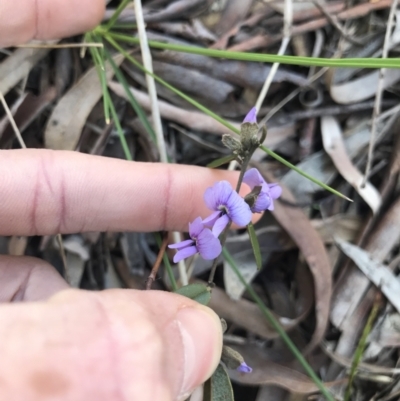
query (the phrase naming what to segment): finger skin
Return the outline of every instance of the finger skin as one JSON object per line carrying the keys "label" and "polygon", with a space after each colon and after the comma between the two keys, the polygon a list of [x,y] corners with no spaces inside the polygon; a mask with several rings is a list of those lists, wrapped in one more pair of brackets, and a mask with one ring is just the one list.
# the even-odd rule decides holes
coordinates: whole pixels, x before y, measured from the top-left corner
{"label": "finger skin", "polygon": [[0,302],[8,302],[31,301],[45,300],[60,291],[69,288],[68,284],[52,266],[42,260],[31,257],[10,256],[0,255]]}
{"label": "finger skin", "polygon": [[[128,400],[155,401],[171,401],[176,400],[208,378],[218,363],[222,345],[222,334],[218,317],[210,310],[186,298],[170,293],[154,291],[112,290],[98,293],[75,290],[66,290],[57,294],[48,302],[8,304],[0,307],[0,382],[0,399],[18,401],[56,400],[61,401],[123,401]],[[182,311],[196,317],[205,318],[203,326],[197,329],[201,336],[201,341],[197,341],[198,355],[196,367],[191,376],[189,388],[183,389],[185,370],[185,355],[182,333],[179,328]],[[200,307],[200,315],[196,314]]]}
{"label": "finger skin", "polygon": [[0,235],[45,235],[91,231],[141,231],[172,230],[187,231],[189,222],[200,216],[204,218],[211,213],[204,204],[203,195],[206,188],[213,185],[217,181],[225,179],[235,186],[239,173],[192,166],[132,162],[116,159],[87,155],[76,152],[31,149],[25,150],[0,150],[0,191],[2,198],[0,205]]}
{"label": "finger skin", "polygon": [[24,43],[32,39],[58,39],[63,37],[81,33],[94,27],[99,23],[104,15],[105,4],[105,0],[0,0],[0,47],[10,46]]}

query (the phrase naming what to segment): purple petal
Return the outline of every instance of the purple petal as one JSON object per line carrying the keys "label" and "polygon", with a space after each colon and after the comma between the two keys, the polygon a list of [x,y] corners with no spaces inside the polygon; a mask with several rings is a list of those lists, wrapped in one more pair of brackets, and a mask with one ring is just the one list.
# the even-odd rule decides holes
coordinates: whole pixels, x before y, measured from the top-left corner
{"label": "purple petal", "polygon": [[238,368],[236,368],[237,371],[243,373],[251,373],[253,369],[244,362],[242,362]]}
{"label": "purple petal", "polygon": [[227,205],[228,214],[231,220],[236,224],[241,227],[245,226],[251,221],[252,213],[248,204],[244,200],[237,192],[233,191],[230,196]]}
{"label": "purple petal", "polygon": [[203,223],[201,217],[197,217],[192,223],[189,223],[189,231],[190,237],[194,239],[197,238],[204,228],[204,224]]}
{"label": "purple petal", "polygon": [[249,169],[251,170],[246,171],[243,177],[243,182],[247,184],[251,189],[252,190],[255,186],[259,186],[265,183],[265,181],[262,176],[256,168]]}
{"label": "purple petal", "polygon": [[215,211],[209,216],[205,219],[203,221],[203,225],[208,226],[206,227],[212,228],[216,221],[221,215],[222,212],[220,211]]}
{"label": "purple petal", "polygon": [[195,242],[191,239],[187,240],[185,240],[178,243],[168,245],[168,248],[173,249],[177,249],[179,250],[189,246],[193,244]]}
{"label": "purple petal", "polygon": [[213,187],[207,188],[204,194],[204,200],[208,208],[212,210],[218,210],[218,206],[225,205],[229,198],[232,192],[234,191],[229,182],[225,181],[218,181]]}
{"label": "purple petal", "polygon": [[214,259],[220,255],[222,251],[222,247],[219,239],[214,236],[210,229],[206,228],[201,232],[198,238],[197,243],[197,247],[199,252],[203,259],[210,260]]}
{"label": "purple petal", "polygon": [[218,238],[221,233],[226,227],[228,224],[230,220],[229,216],[225,214],[219,218],[215,223],[212,229],[212,232],[215,237]]}
{"label": "purple petal", "polygon": [[273,184],[268,184],[270,192],[271,197],[272,199],[276,199],[280,197],[282,193],[282,188],[276,183],[271,183]]}
{"label": "purple petal", "polygon": [[189,247],[188,247],[178,251],[175,255],[173,259],[173,262],[176,263],[197,253],[198,251],[196,247],[197,246],[191,246]]}
{"label": "purple petal", "polygon": [[268,209],[273,210],[274,209],[269,209],[270,208],[272,203],[273,203],[271,198],[268,193],[262,192],[258,195],[256,202],[251,209],[253,213],[260,213]]}
{"label": "purple petal", "polygon": [[243,121],[243,123],[248,123],[257,124],[257,111],[256,107],[253,107],[248,113]]}

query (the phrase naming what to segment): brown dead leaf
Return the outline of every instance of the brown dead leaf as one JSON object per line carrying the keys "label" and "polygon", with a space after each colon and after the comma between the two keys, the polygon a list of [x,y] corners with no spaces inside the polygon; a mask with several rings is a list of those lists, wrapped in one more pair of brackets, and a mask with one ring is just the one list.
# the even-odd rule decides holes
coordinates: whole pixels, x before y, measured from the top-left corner
{"label": "brown dead leaf", "polygon": [[26,77],[34,65],[48,54],[51,49],[36,49],[22,48],[16,50],[0,64],[0,92],[4,95],[19,82]]}
{"label": "brown dead leaf", "polygon": [[325,116],[321,118],[321,129],[324,149],[330,157],[340,174],[345,178],[347,182],[355,188],[359,194],[371,208],[374,214],[378,211],[381,205],[381,197],[377,189],[369,182],[362,185],[364,180],[363,175],[353,164],[346,150],[342,134],[341,128],[337,119],[331,116]]}
{"label": "brown dead leaf", "polygon": [[[46,148],[52,149],[71,150],[75,149],[80,138],[82,130],[90,113],[95,105],[100,99],[102,95],[102,91],[96,68],[93,67],[83,75],[81,79],[63,96],[54,109],[48,121],[44,136]],[[113,58],[117,65],[121,64],[124,57],[119,54]],[[106,74],[109,79],[113,76],[113,70],[107,63]]]}
{"label": "brown dead leaf", "polygon": [[[332,287],[331,268],[328,256],[324,245],[321,238],[307,217],[301,209],[286,206],[281,203],[275,202],[275,209],[272,213],[280,225],[288,232],[303,254],[314,277],[315,297],[316,323],[315,331],[311,340],[304,352],[307,353],[314,349],[322,340],[329,321],[329,316]],[[283,198],[295,204],[296,200],[288,189],[281,184],[283,191]],[[266,178],[267,182],[276,182],[273,176],[265,171],[262,166],[257,164],[257,167],[262,175]]]}

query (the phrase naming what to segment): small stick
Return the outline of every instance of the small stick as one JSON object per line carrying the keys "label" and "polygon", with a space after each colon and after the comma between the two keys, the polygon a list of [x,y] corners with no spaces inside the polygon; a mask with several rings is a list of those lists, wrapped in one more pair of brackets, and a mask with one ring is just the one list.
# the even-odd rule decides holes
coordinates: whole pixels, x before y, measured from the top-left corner
{"label": "small stick", "polygon": [[156,277],[158,271],[163,257],[165,252],[168,241],[168,233],[165,233],[162,244],[159,251],[157,258],[153,266],[150,274],[146,282],[146,290],[150,290],[151,288],[152,283],[155,281]]}

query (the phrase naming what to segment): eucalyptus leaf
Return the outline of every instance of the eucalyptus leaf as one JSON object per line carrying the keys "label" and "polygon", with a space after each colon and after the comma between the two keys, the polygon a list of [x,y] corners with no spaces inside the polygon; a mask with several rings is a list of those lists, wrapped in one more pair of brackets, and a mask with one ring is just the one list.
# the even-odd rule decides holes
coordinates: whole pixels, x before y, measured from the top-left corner
{"label": "eucalyptus leaf", "polygon": [[249,223],[247,227],[247,229],[254,254],[256,262],[257,268],[259,270],[261,269],[262,265],[262,260],[260,248],[257,236],[254,227],[253,223]]}
{"label": "eucalyptus leaf", "polygon": [[228,163],[231,161],[235,160],[235,155],[229,155],[215,160],[207,165],[208,168],[215,168]]}
{"label": "eucalyptus leaf", "polygon": [[211,377],[204,385],[204,394],[203,401],[234,401],[233,389],[227,372],[225,368],[220,364],[219,364],[216,370]]}
{"label": "eucalyptus leaf", "polygon": [[182,287],[175,291],[175,293],[185,296],[200,303],[200,304],[207,305],[209,302],[211,298],[211,293],[210,289],[206,285],[198,283],[194,283],[196,284],[190,284]]}

